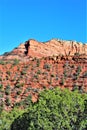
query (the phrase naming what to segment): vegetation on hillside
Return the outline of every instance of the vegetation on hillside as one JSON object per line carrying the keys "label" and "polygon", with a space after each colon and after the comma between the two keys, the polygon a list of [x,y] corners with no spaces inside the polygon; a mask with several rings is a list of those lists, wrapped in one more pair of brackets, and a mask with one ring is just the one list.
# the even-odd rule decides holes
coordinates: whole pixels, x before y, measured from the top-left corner
{"label": "vegetation on hillside", "polygon": [[[8,113],[6,111],[2,111],[2,112],[0,115],[0,130],[86,130],[87,128],[87,94],[85,93],[81,93],[76,90],[72,92],[67,89],[62,90],[58,88],[54,88],[56,89],[46,90],[40,92],[38,101],[36,103],[32,103],[29,98],[25,101],[28,102],[24,105],[27,106],[24,110],[19,110],[19,108],[18,106]],[[23,101],[22,104],[23,106]],[[28,101],[29,99],[29,103]]]}

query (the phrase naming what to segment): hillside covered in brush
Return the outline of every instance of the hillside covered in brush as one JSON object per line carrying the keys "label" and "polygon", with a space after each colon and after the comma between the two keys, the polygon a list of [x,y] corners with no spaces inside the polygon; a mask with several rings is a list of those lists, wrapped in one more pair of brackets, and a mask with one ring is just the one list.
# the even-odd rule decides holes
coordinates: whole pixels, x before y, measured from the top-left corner
{"label": "hillside covered in brush", "polygon": [[65,129],[72,130],[87,130],[87,44],[80,43],[75,41],[68,41],[55,39],[45,42],[39,42],[35,40],[31,39],[21,44],[10,52],[7,52],[0,56],[0,130],[67,130]]}
{"label": "hillside covered in brush", "polygon": [[12,109],[15,105],[26,99],[29,95],[32,97],[32,101],[35,102],[37,101],[39,92],[45,89],[52,89],[56,87],[58,87],[63,88],[61,89],[67,88],[73,91],[73,90],[78,89],[81,93],[87,92],[87,44],[84,44],[73,41],[67,41],[55,39],[45,42],[38,42],[34,40],[31,39],[21,44],[10,52],[7,52],[1,56],[0,57],[0,103],[4,108],[4,109],[8,110]]}

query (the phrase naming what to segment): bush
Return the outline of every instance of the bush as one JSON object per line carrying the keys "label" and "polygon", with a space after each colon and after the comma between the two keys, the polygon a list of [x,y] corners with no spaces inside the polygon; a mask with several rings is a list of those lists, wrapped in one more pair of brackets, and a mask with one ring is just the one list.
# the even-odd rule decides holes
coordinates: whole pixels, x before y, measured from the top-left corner
{"label": "bush", "polygon": [[78,66],[77,69],[77,75],[79,75],[82,69],[81,70],[81,66]]}
{"label": "bush", "polygon": [[5,62],[2,60],[0,60],[0,64],[3,65],[5,65]]}
{"label": "bush", "polygon": [[10,112],[3,111],[0,116],[0,130],[11,130],[10,125],[11,127],[11,124],[14,120],[15,118],[19,117],[19,114],[21,116],[24,112],[25,111],[27,110],[22,110],[20,111],[19,109],[15,108]]}
{"label": "bush", "polygon": [[14,59],[13,64],[14,65],[18,65],[19,64],[19,60],[18,59]]}
{"label": "bush", "polygon": [[40,59],[37,59],[37,67],[41,66],[40,65]]}
{"label": "bush", "polygon": [[12,72],[8,71],[5,73],[10,76],[12,74],[10,73]]}
{"label": "bush", "polygon": [[[27,107],[31,107],[32,103],[31,98],[31,96],[28,96],[26,99],[18,103],[19,102],[16,103],[14,108],[10,111],[9,112],[4,110],[3,109],[3,104],[0,104],[0,130],[11,130],[11,125],[13,121],[14,123],[14,120],[20,116],[21,117],[24,112],[27,112]],[[9,107],[9,102],[10,104],[9,99],[8,97],[6,100],[8,104]],[[20,107],[24,107],[24,109],[19,109]]]}
{"label": "bush", "polygon": [[77,53],[74,53],[74,56],[80,56],[79,52],[75,52]]}
{"label": "bush", "polygon": [[45,63],[43,67],[43,69],[45,69],[49,71],[50,71],[51,66],[47,63]]}
{"label": "bush", "polygon": [[85,71],[83,75],[84,78],[87,78],[87,71]]}
{"label": "bush", "polygon": [[87,94],[81,94],[76,91],[72,92],[66,89],[63,91],[57,88],[56,89],[50,90],[46,90],[41,92],[39,96],[39,101],[31,106],[32,107],[29,107],[28,111],[21,116],[16,119],[15,120],[11,126],[11,130],[86,130],[87,128]]}
{"label": "bush", "polygon": [[7,106],[10,106],[11,104],[11,100],[7,97],[5,101]]}
{"label": "bush", "polygon": [[11,91],[11,90],[10,86],[6,86],[5,93],[7,95],[9,95]]}
{"label": "bush", "polygon": [[37,74],[41,74],[41,71],[39,70],[38,69]]}
{"label": "bush", "polygon": [[2,86],[4,85],[0,84],[0,90],[4,87]]}

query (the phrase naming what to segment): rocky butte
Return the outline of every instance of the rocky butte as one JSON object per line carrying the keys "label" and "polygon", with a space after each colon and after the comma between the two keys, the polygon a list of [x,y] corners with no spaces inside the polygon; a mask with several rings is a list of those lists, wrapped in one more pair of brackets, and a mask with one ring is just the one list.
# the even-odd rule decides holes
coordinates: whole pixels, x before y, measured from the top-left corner
{"label": "rocky butte", "polygon": [[[63,88],[61,89],[67,88],[73,91],[77,88],[81,93],[87,92],[87,44],[84,44],[79,42],[73,41],[69,41],[54,39],[51,40],[46,42],[39,42],[35,40],[31,39],[21,44],[10,52],[8,52],[0,56],[0,89],[2,89],[2,91],[0,91],[0,95],[2,95],[1,101],[2,100],[3,101],[5,105],[5,109],[9,109],[11,108],[17,103],[23,100],[29,95],[33,96],[32,97],[33,102],[37,101],[38,95],[38,93],[44,89],[53,89],[54,87],[58,87]],[[10,99],[9,103],[8,99]]]}
{"label": "rocky butte", "polygon": [[54,39],[51,40],[46,42],[39,42],[35,40],[31,39],[27,41],[26,42],[21,44],[11,52],[6,54],[5,56],[2,56],[2,58],[11,59],[12,57],[12,60],[15,56],[15,58],[19,58],[19,60],[22,56],[26,58],[26,56],[31,57],[36,57],[38,58],[52,56],[59,56],[59,55],[67,57],[68,55],[68,57],[71,56],[71,57],[74,56],[75,53],[79,53],[80,55],[84,55],[86,58],[87,54],[87,44],[84,44],[80,42],[73,41],[69,41]]}

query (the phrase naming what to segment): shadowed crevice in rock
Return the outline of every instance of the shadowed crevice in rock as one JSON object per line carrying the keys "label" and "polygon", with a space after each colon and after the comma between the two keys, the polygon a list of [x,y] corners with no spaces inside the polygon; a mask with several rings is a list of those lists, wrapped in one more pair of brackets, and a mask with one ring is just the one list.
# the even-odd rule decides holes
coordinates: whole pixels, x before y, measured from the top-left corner
{"label": "shadowed crevice in rock", "polygon": [[29,41],[26,41],[25,44],[25,50],[26,48],[25,54],[27,55],[29,52],[28,53],[30,45]]}

